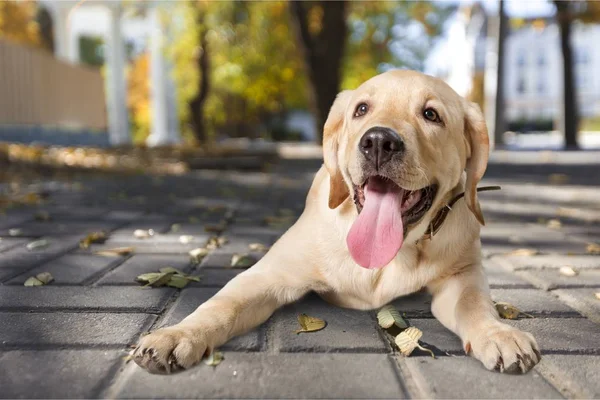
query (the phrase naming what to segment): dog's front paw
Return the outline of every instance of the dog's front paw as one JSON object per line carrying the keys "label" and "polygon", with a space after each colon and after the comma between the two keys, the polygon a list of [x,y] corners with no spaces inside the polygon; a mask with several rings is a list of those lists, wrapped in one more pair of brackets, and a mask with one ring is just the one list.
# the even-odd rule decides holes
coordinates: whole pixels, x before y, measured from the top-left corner
{"label": "dog's front paw", "polygon": [[152,373],[159,374],[167,374],[189,368],[199,363],[207,350],[206,342],[201,331],[190,327],[184,327],[172,326],[174,327],[162,328],[143,337],[134,351],[133,356],[133,360],[141,367]]}
{"label": "dog's front paw", "polygon": [[521,331],[508,325],[499,322],[487,328],[480,332],[470,341],[465,344],[465,349],[468,354],[471,354],[482,362],[487,369],[494,370],[505,373],[520,374],[528,371],[540,361],[541,355],[536,341],[532,335],[526,332]]}

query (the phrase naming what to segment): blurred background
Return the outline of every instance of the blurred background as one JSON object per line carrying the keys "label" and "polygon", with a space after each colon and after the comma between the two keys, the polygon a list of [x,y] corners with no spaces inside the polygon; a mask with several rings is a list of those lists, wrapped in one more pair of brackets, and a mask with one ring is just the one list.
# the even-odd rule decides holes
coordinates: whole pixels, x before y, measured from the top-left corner
{"label": "blurred background", "polygon": [[520,149],[587,149],[600,147],[600,47],[595,45],[600,38],[600,2],[532,0],[495,1],[262,1],[2,0],[0,4],[0,142],[49,146],[81,146],[95,148],[170,147],[205,149],[229,143],[243,143],[243,148],[265,148],[281,142],[314,147],[321,142],[321,127],[335,95],[342,89],[354,88],[377,73],[396,68],[409,68],[423,71],[446,80],[456,91],[480,104],[486,115],[492,141],[497,148]]}

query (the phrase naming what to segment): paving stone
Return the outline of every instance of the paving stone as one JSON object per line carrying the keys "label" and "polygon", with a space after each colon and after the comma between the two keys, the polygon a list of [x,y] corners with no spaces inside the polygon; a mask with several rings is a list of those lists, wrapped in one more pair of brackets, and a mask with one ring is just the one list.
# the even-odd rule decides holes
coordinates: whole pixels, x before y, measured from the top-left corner
{"label": "paving stone", "polygon": [[[99,231],[110,231],[118,227],[119,223],[97,220],[99,221],[89,220],[84,221],[62,220],[52,220],[48,221],[31,221],[17,226],[21,231],[18,236],[34,237],[45,236],[67,236],[78,235],[82,237],[89,233]],[[4,231],[0,231],[0,235],[4,236],[8,235],[8,230]]]}
{"label": "paving stone", "polygon": [[536,368],[539,372],[561,392],[565,398],[584,398],[595,399],[600,398],[600,356],[588,355],[568,355],[550,354],[544,356],[541,363]]}
{"label": "paving stone", "polygon": [[97,281],[97,285],[132,285],[139,286],[139,283],[135,282],[135,278],[142,274],[152,272],[158,272],[159,268],[171,267],[179,269],[187,273],[191,266],[189,255],[172,255],[158,254],[154,255],[140,254],[135,255]]}
{"label": "paving stone", "polygon": [[170,230],[173,223],[173,217],[169,217],[162,215],[157,215],[151,214],[142,216],[139,220],[135,220],[126,226],[118,229],[111,233],[111,239],[115,241],[127,241],[136,240],[133,234],[137,229],[148,230],[152,229],[157,234],[162,234],[167,232]]}
{"label": "paving stone", "polygon": [[424,290],[413,294],[395,299],[392,303],[404,316],[405,313],[407,318],[433,318],[431,311],[432,296]]}
{"label": "paving stone", "polygon": [[412,395],[417,398],[464,399],[472,398],[487,399],[506,399],[513,398],[517,399],[532,398],[540,399],[557,398],[562,398],[559,392],[534,370],[525,375],[514,375],[502,374],[486,370],[479,361],[470,357],[439,357],[435,359],[428,357],[409,357],[400,359],[399,362],[406,365],[411,377],[414,381],[418,392]]}
{"label": "paving stone", "polygon": [[558,300],[553,294],[537,289],[491,289],[492,300],[499,302],[507,302],[516,306],[523,312],[537,316],[542,316],[550,314],[555,317],[559,316],[580,317],[579,313]]}
{"label": "paving stone", "polygon": [[483,265],[488,281],[489,286],[492,288],[532,288],[533,286],[527,281],[521,278],[514,273],[507,270],[490,259],[483,259]]}
{"label": "paving stone", "polygon": [[246,269],[249,267],[231,267],[232,259],[235,254],[247,254],[254,258],[254,259],[258,261],[263,257],[265,253],[261,252],[248,252],[246,251],[242,253],[230,252],[226,252],[221,249],[216,250],[211,252],[203,259],[201,265],[200,263],[201,268],[226,269]]}
{"label": "paving stone", "polygon": [[55,286],[51,285],[40,287],[0,286],[0,311],[53,311],[72,310],[95,311],[137,311],[157,313],[162,311],[170,297],[174,294],[175,290],[170,288],[154,288],[150,289],[142,288],[104,287]]}
{"label": "paving stone", "polygon": [[201,365],[178,374],[166,376],[151,375],[134,365],[128,367],[123,376],[114,388],[115,398],[312,398],[405,398],[393,361],[387,355],[373,354],[264,354],[232,353],[226,352],[224,361],[216,368]]}
{"label": "paving stone", "polygon": [[156,317],[148,314],[136,314],[132,313],[120,314],[96,313],[79,313],[0,313],[0,319],[2,323],[2,330],[0,330],[0,349],[4,347],[36,347],[79,345],[94,346],[104,345],[109,346],[124,346],[135,343],[140,333],[148,329]]}
{"label": "paving stone", "polygon": [[598,269],[600,268],[600,256],[584,255],[537,255],[528,257],[518,256],[510,256],[494,257],[493,260],[509,268],[517,270],[525,269],[558,268],[565,266],[572,266],[581,269],[593,268]]}
{"label": "paving stone", "polygon": [[21,268],[0,268],[0,282],[2,282],[22,272],[24,270]]}
{"label": "paving stone", "polygon": [[[168,312],[160,325],[161,327],[174,325],[178,323],[198,308],[199,306],[217,293],[218,289],[210,288],[185,288],[174,305]],[[227,343],[220,347],[222,350],[237,351],[260,351],[264,345],[264,327],[262,326],[241,336],[235,337]]]}
{"label": "paving stone", "polygon": [[[303,351],[320,352],[386,352],[389,348],[379,331],[377,323],[372,313],[364,311],[346,309],[333,306],[320,299],[315,295],[310,295],[306,298],[297,303],[291,304],[277,311],[272,318],[273,328],[273,346],[281,352],[299,352]],[[297,318],[300,313],[323,319],[327,322],[326,328],[320,331],[307,334],[296,334],[295,331],[300,328]]]}
{"label": "paving stone", "polygon": [[[517,320],[504,320],[504,322],[534,335],[543,353],[567,353],[596,354],[600,352],[596,338],[600,335],[600,325],[583,318],[530,318]],[[464,354],[460,339],[434,319],[410,319],[410,323],[425,332],[421,341],[453,354]]]}
{"label": "paving stone", "polygon": [[561,274],[558,268],[530,269],[517,271],[517,274],[533,283],[538,287],[545,290],[549,290],[561,287],[563,288],[568,287],[593,287],[600,288],[600,269],[579,269],[575,267],[573,268],[578,270],[578,275],[572,277]]}
{"label": "paving stone", "polygon": [[179,243],[179,235],[177,238],[170,241],[160,241],[152,239],[147,239],[141,240],[133,239],[134,241],[107,240],[104,244],[95,244],[90,246],[89,250],[79,252],[87,254],[104,250],[107,250],[120,247],[133,247],[136,254],[160,254],[187,255],[193,249],[204,246],[206,242],[196,237],[192,242],[185,244]]}
{"label": "paving stone", "polygon": [[54,278],[54,284],[62,285],[65,284],[81,284],[92,279],[107,270],[122,263],[124,259],[123,257],[109,257],[93,255],[71,254],[67,254],[39,266],[8,281],[8,284],[23,284],[27,278],[42,272],[50,272]]}
{"label": "paving stone", "polygon": [[232,279],[240,273],[243,272],[243,269],[233,268],[200,268],[194,271],[195,276],[200,274],[201,278],[200,282],[190,282],[187,287],[215,287],[220,288],[224,286]]}
{"label": "paving stone", "polygon": [[124,352],[116,350],[26,350],[22,351],[10,351],[0,354],[0,398],[93,398],[98,397],[107,381],[116,371],[115,367],[121,364]]}
{"label": "paving stone", "polygon": [[26,212],[22,211],[20,212],[15,212],[11,213],[9,212],[4,215],[0,215],[0,232],[13,228],[18,227],[23,224],[33,219],[33,212]]}
{"label": "paving stone", "polygon": [[32,240],[30,240],[26,238],[16,238],[4,237],[0,237],[0,252],[3,252],[7,250],[11,249],[15,247],[26,245],[26,244]]}
{"label": "paving stone", "polygon": [[573,308],[577,310],[582,314],[594,321],[600,324],[600,299],[596,298],[596,293],[600,293],[600,289],[583,288],[581,289],[560,289],[552,291],[553,294],[557,295],[560,299]]}

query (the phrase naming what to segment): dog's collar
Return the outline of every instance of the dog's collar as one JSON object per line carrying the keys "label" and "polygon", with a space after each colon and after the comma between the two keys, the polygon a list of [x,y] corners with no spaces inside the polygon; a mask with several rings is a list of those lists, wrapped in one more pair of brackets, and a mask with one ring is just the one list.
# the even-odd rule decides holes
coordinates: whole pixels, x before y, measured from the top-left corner
{"label": "dog's collar", "polygon": [[[453,198],[445,205],[441,208],[431,222],[427,230],[421,239],[423,240],[428,239],[432,239],[435,234],[440,230],[447,216],[452,209],[452,206],[459,200],[465,196],[465,192],[463,192]],[[477,188],[477,192],[499,190],[502,188],[499,186],[486,186]]]}

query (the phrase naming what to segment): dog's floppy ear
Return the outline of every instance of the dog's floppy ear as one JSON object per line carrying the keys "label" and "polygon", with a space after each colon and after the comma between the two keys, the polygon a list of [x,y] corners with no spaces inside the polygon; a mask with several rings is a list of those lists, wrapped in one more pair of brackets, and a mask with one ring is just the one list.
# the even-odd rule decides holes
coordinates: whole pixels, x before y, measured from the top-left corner
{"label": "dog's floppy ear", "polygon": [[326,123],[325,121],[323,136],[323,149],[324,163],[330,177],[329,207],[332,209],[337,208],[349,195],[349,191],[339,168],[338,159],[339,137],[343,127],[345,110],[351,95],[352,91],[347,90],[339,93],[331,108]]}
{"label": "dog's floppy ear", "polygon": [[489,139],[488,132],[484,117],[478,105],[474,103],[467,103],[465,111],[465,133],[468,146],[468,150],[466,168],[466,177],[465,200],[468,207],[482,225],[485,225],[483,215],[477,197],[477,185],[482,178],[486,170],[489,156]]}

